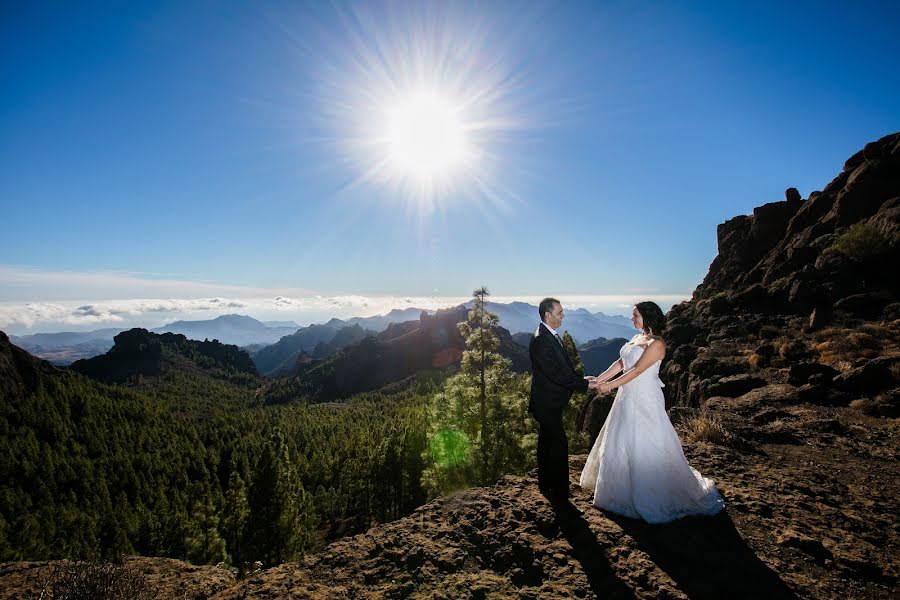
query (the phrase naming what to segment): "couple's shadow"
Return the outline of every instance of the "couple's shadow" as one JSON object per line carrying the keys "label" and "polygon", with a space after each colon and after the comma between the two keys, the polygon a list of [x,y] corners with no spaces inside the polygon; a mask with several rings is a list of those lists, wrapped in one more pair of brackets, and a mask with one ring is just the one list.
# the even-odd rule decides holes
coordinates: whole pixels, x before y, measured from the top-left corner
{"label": "couple's shadow", "polygon": [[[692,599],[735,598],[796,599],[795,595],[781,579],[753,553],[741,537],[727,513],[723,511],[714,517],[686,517],[667,524],[651,525],[639,520],[629,519],[604,511],[603,515],[617,524],[655,564],[671,578],[680,590]],[[637,597],[630,587],[617,576],[606,560],[604,546],[600,544],[584,516],[569,510],[555,508],[556,520],[584,571],[594,594],[600,598],[633,598]]]}

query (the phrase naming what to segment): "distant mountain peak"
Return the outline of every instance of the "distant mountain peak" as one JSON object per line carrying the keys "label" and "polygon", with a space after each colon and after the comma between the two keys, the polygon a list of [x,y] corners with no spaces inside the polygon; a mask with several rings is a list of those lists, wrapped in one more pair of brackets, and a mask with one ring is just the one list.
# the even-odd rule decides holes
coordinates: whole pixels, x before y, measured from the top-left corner
{"label": "distant mountain peak", "polygon": [[75,361],[70,368],[85,375],[109,383],[124,383],[143,376],[158,376],[171,371],[183,371],[208,374],[221,373],[226,377],[235,373],[258,374],[256,367],[246,352],[233,345],[223,344],[217,341],[195,341],[176,333],[154,333],[140,327],[118,333],[115,338],[115,345],[106,354],[87,359]]}

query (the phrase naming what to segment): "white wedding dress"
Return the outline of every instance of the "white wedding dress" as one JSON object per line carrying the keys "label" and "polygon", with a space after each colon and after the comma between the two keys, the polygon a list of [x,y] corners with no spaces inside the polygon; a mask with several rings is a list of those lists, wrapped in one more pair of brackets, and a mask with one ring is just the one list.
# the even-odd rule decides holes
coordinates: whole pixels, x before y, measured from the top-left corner
{"label": "white wedding dress", "polygon": [[[580,478],[580,486],[594,491],[593,506],[632,518],[641,518],[650,523],[664,523],[689,515],[710,515],[718,513],[725,505],[713,482],[690,467],[684,455],[680,440],[667,415],[659,375],[659,360],[633,380],[619,388],[610,413],[591,450]],[[634,367],[643,352],[643,348],[628,341],[619,352],[626,371]]]}

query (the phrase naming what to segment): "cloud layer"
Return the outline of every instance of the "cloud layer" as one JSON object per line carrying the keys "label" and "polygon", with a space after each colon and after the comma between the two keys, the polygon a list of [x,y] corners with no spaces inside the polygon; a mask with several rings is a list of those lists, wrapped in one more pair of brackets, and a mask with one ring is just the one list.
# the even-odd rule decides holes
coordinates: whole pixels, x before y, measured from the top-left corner
{"label": "cloud layer", "polygon": [[[372,297],[352,295],[327,297],[321,296],[299,297],[278,296],[266,298],[231,298],[217,297],[197,299],[145,299],[12,303],[0,303],[0,330],[16,335],[40,332],[83,331],[108,327],[124,328],[137,327],[153,328],[178,320],[203,320],[226,314],[243,314],[262,320],[292,320],[303,326],[335,317],[340,318],[385,314],[391,310],[412,307],[434,309],[457,305],[468,300],[468,297],[410,297],[388,296]],[[627,295],[607,296],[571,296],[559,295],[567,310],[581,308],[613,314],[629,314],[634,303],[648,297]],[[687,295],[656,295],[651,297],[666,310],[673,304],[685,299]],[[541,297],[490,297],[496,302],[522,301],[537,305]]]}
{"label": "cloud layer", "polygon": [[[394,296],[326,295],[299,288],[259,288],[151,277],[140,273],[118,273],[54,272],[31,268],[0,265],[0,330],[15,335],[41,332],[84,331],[108,327],[122,328],[139,327],[153,328],[178,320],[203,320],[226,314],[243,314],[262,320],[293,320],[302,326],[331,319],[384,314],[391,310],[412,307],[435,309],[457,305],[468,300],[469,296]],[[610,314],[629,314],[634,302],[650,298],[666,310],[673,304],[687,298],[690,294],[653,294],[635,290],[628,294],[600,296],[555,294],[567,309],[585,308]],[[504,303],[520,301],[537,305],[542,296],[491,296],[491,301]]]}

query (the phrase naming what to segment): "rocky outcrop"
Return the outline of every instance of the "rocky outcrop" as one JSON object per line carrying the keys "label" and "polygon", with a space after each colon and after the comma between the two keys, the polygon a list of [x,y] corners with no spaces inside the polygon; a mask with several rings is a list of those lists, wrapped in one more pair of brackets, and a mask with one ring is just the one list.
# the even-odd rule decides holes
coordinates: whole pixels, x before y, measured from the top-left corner
{"label": "rocky outcrop", "polygon": [[237,346],[222,344],[216,340],[201,342],[187,339],[184,335],[170,333],[156,334],[141,328],[136,328],[117,334],[114,339],[115,345],[106,354],[72,363],[70,369],[106,383],[134,383],[145,378],[158,378],[172,372],[181,371],[219,377],[246,376],[255,377],[259,375],[249,355]]}
{"label": "rocky outcrop", "polygon": [[42,377],[60,374],[62,371],[48,362],[33,356],[24,350],[11,343],[9,338],[4,332],[0,331],[0,395],[4,402],[12,404],[20,400],[37,388]]}
{"label": "rocky outcrop", "polygon": [[[891,265],[900,265],[900,132],[871,143],[845,162],[843,172],[820,192],[814,192],[804,201],[794,188],[786,190],[786,200],[757,207],[750,216],[738,216],[718,226],[718,254],[690,301],[674,306],[669,313],[668,356],[662,375],[675,404],[698,406],[712,396],[744,393],[736,381],[753,381],[756,386],[787,381],[807,385],[805,397],[843,405],[857,398],[870,398],[900,385],[900,371],[885,362],[867,364],[874,359],[900,354],[900,279]],[[878,323],[879,333],[860,333],[858,329],[866,323]],[[862,337],[881,340],[864,348],[859,342]]]}

